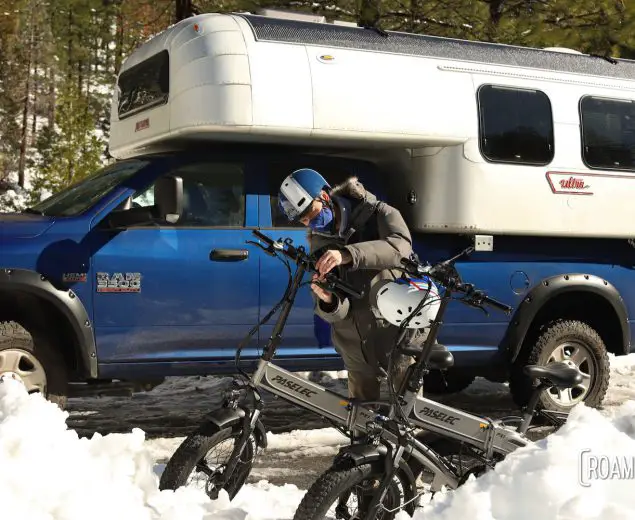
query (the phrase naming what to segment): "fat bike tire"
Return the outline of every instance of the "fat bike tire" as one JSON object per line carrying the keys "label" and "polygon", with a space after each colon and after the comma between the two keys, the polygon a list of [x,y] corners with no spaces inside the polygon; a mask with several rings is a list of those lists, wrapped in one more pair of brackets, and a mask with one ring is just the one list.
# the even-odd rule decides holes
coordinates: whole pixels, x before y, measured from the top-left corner
{"label": "fat bike tire", "polygon": [[[229,427],[219,430],[212,425],[207,424],[200,427],[186,438],[174,453],[168,462],[161,476],[159,486],[160,490],[175,490],[180,487],[188,484],[189,477],[199,468],[201,478],[206,478],[204,490],[211,499],[217,499],[220,489],[225,489],[231,501],[243,486],[252,470],[257,447],[256,440],[252,432],[231,475],[222,486],[213,483],[216,478],[225,477],[222,473],[229,461],[235,445],[242,434],[242,428]],[[206,457],[217,448],[220,448],[225,456],[224,462],[218,462],[218,467],[211,467]],[[223,449],[219,447],[225,443],[230,444]]]}
{"label": "fat bike tire", "polygon": [[[355,497],[355,489],[358,485],[372,493],[373,484],[379,484],[384,475],[382,470],[368,462],[355,467],[337,468],[331,468],[321,475],[307,491],[297,509],[293,520],[322,520],[328,518],[346,518],[348,515],[336,516],[335,509],[338,505],[340,497],[350,498]],[[380,508],[376,517],[377,520],[392,520],[403,510],[412,516],[415,510],[414,492],[400,476],[397,471],[383,499],[382,505],[387,509],[396,511],[390,512]],[[331,514],[327,516],[327,512],[333,507]],[[405,503],[401,510],[396,509]],[[369,495],[368,502],[373,495]],[[350,517],[354,517],[352,512]]]}

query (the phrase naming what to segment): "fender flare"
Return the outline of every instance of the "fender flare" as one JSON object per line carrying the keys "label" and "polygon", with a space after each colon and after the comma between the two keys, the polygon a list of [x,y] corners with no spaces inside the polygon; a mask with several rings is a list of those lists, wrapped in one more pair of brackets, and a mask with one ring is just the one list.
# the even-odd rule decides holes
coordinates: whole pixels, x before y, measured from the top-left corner
{"label": "fender flare", "polygon": [[511,320],[503,342],[508,351],[510,362],[514,363],[519,355],[523,342],[534,319],[542,307],[551,299],[565,293],[575,291],[589,292],[604,298],[611,306],[619,319],[622,336],[622,352],[627,355],[630,351],[631,334],[628,324],[628,313],[625,303],[616,287],[603,278],[594,275],[582,273],[573,273],[554,276],[544,279],[528,293],[518,307]]}
{"label": "fender flare", "polygon": [[[207,424],[211,426],[217,431],[230,427],[234,428],[238,425],[243,424],[247,415],[247,411],[241,407],[235,409],[231,408],[220,408],[205,415],[204,420]],[[267,449],[267,437],[265,428],[260,419],[257,419],[255,426],[254,433],[258,445],[263,449]]]}
{"label": "fender flare", "polygon": [[50,302],[63,314],[71,325],[76,340],[79,347],[79,354],[78,365],[83,375],[92,378],[98,378],[98,364],[95,339],[90,318],[82,302],[71,289],[57,287],[46,277],[32,270],[24,269],[5,268],[0,270],[0,291],[21,291]]}

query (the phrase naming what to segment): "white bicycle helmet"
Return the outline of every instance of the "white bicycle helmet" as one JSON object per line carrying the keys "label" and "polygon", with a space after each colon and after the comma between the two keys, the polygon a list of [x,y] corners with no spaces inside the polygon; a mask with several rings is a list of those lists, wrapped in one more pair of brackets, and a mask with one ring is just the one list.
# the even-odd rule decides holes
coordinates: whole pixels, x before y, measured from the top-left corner
{"label": "white bicycle helmet", "polygon": [[412,329],[422,329],[430,326],[430,320],[434,320],[440,308],[440,298],[438,288],[428,277],[406,279],[400,278],[396,280],[385,279],[376,283],[372,290],[371,299],[375,304],[381,316],[392,325],[400,326],[402,321],[409,316],[424,298],[427,302],[410,321],[407,328]]}
{"label": "white bicycle helmet", "polygon": [[278,203],[280,208],[291,222],[300,218],[302,214],[306,212],[312,204],[313,200],[317,198],[323,189],[329,189],[331,185],[316,171],[309,168],[302,168],[293,172],[285,178],[280,187],[278,198]]}

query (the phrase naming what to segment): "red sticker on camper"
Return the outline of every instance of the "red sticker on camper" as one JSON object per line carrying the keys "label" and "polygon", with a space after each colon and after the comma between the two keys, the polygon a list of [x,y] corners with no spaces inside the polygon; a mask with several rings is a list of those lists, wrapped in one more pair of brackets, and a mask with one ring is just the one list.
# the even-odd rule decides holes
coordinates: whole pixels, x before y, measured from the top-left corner
{"label": "red sticker on camper", "polygon": [[564,172],[547,172],[546,177],[553,193],[558,194],[583,195],[593,195],[593,191],[590,191],[590,186],[583,175]]}
{"label": "red sticker on camper", "polygon": [[150,124],[149,123],[149,118],[146,118],[146,119],[139,121],[136,123],[135,132],[149,128]]}

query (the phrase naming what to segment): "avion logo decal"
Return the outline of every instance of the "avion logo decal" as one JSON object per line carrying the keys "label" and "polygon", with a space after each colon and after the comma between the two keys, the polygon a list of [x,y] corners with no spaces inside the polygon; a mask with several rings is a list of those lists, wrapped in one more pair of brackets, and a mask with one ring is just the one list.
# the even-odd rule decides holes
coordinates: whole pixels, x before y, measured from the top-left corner
{"label": "avion logo decal", "polygon": [[593,195],[593,192],[590,190],[591,186],[586,182],[585,175],[562,172],[547,172],[546,177],[551,189],[554,194],[585,195]]}

